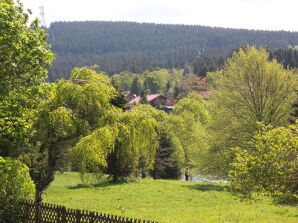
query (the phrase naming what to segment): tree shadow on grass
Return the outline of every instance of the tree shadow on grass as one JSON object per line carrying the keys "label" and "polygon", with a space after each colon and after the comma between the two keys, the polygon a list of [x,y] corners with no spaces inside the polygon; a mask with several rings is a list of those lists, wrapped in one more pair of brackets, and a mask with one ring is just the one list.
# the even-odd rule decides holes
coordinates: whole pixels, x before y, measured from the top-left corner
{"label": "tree shadow on grass", "polygon": [[186,188],[202,191],[230,191],[230,186],[224,185],[220,185],[208,183],[209,184],[198,184],[190,185],[186,185],[183,187],[188,187]]}
{"label": "tree shadow on grass", "polygon": [[91,188],[98,188],[103,187],[101,188],[115,186],[125,184],[130,182],[114,182],[108,181],[104,181],[96,184],[88,185],[82,184],[78,184],[74,186],[70,186],[66,188],[70,189],[74,189]]}
{"label": "tree shadow on grass", "polygon": [[[275,201],[275,203],[276,205],[285,206],[297,207],[298,209],[298,203],[297,199],[286,199],[288,200]],[[298,216],[298,211],[297,213],[297,218]]]}
{"label": "tree shadow on grass", "polygon": [[91,186],[86,185],[82,184],[78,184],[74,186],[70,186],[66,188],[71,189],[79,189],[86,188],[90,188]]}

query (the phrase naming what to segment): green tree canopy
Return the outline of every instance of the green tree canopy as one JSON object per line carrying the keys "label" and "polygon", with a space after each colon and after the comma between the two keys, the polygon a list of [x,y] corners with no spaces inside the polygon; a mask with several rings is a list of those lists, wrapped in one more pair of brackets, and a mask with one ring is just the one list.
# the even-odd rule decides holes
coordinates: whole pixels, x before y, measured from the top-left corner
{"label": "green tree canopy", "polygon": [[[257,122],[262,122],[266,125],[278,126],[287,124],[291,114],[293,103],[296,97],[295,91],[295,80],[291,72],[284,69],[281,64],[278,64],[276,60],[268,61],[268,52],[264,49],[259,50],[254,47],[248,47],[243,50],[241,49],[230,58],[225,64],[222,70],[218,71],[214,86],[212,100],[216,114],[221,120],[230,122],[229,126],[233,125],[235,130],[240,134],[247,133],[249,137],[257,130]],[[243,136],[238,139],[243,139]]]}
{"label": "green tree canopy", "polygon": [[210,117],[209,113],[207,109],[207,105],[201,95],[195,92],[192,92],[182,99],[177,103],[173,112],[173,114],[181,114],[184,112],[189,112],[194,116],[195,120],[205,125],[210,121]]}
{"label": "green tree canopy", "polygon": [[253,192],[264,192],[273,196],[278,200],[293,199],[298,200],[298,180],[297,176],[298,170],[298,149],[297,125],[294,125],[287,128],[281,127],[273,129],[269,127],[261,126],[260,131],[255,135],[246,148],[240,148],[238,147],[233,149],[236,155],[231,165],[231,169],[229,173],[232,188],[234,192],[246,197],[251,197]]}
{"label": "green tree canopy", "polygon": [[71,149],[73,160],[78,166],[83,177],[85,173],[92,172],[103,172],[112,175],[115,181],[119,177],[136,176],[140,157],[144,157],[147,168],[152,168],[154,163],[155,153],[157,146],[156,139],[157,135],[155,130],[157,123],[151,116],[137,111],[131,111],[123,112],[119,111],[115,113],[111,114],[111,119],[106,124],[106,125],[93,131],[90,135],[83,138],[77,143],[75,147]]}
{"label": "green tree canopy", "polygon": [[131,93],[135,94],[139,96],[143,90],[143,84],[139,78],[137,77],[135,77],[132,83],[131,88]]}
{"label": "green tree canopy", "polygon": [[150,93],[154,94],[159,92],[160,90],[160,84],[156,76],[152,75],[147,75],[145,78],[144,83],[144,87],[146,90],[150,90]]}
{"label": "green tree canopy", "polygon": [[191,93],[185,98],[180,100],[175,107],[174,111],[172,112],[171,117],[170,123],[172,132],[179,140],[184,152],[183,164],[185,175],[185,179],[188,180],[191,175],[191,170],[196,169],[202,172],[201,168],[207,152],[209,148],[209,144],[207,134],[207,125],[209,121],[209,114],[205,102],[199,94],[195,93]]}
{"label": "green tree canopy", "polygon": [[279,126],[283,126],[287,125],[291,115],[292,107],[296,97],[295,88],[296,81],[291,71],[285,70],[275,59],[268,61],[268,52],[264,49],[258,49],[249,46],[234,53],[232,57],[228,59],[222,69],[211,75],[213,78],[211,104],[211,108],[213,117],[213,121],[211,124],[213,132],[213,160],[212,164],[218,165],[217,167],[213,166],[212,169],[217,169],[227,175],[228,169],[228,164],[231,160],[233,155],[228,148],[245,145],[251,139],[258,127],[257,122],[262,122],[266,125]]}
{"label": "green tree canopy", "polygon": [[22,5],[19,1],[9,0],[1,0],[0,3],[0,155],[17,157],[24,146],[26,137],[30,132],[34,110],[39,102],[41,93],[40,84],[47,76],[47,68],[49,68],[53,59],[53,55],[46,41],[47,36],[44,31],[38,27],[38,21],[34,20],[29,27],[28,22],[29,14],[24,11]]}
{"label": "green tree canopy", "polygon": [[29,152],[29,157],[25,154],[23,157],[24,161],[29,165],[32,177],[36,184],[37,195],[36,199],[40,201],[42,192],[54,179],[54,171],[61,169],[64,165],[64,159],[68,148],[74,146],[77,141],[82,137],[87,135],[97,128],[103,125],[103,119],[106,113],[114,108],[109,102],[115,95],[116,91],[111,85],[108,78],[104,74],[100,74],[87,68],[75,68],[71,75],[70,80],[60,80],[57,84],[53,84],[49,95],[40,106],[40,109],[37,115],[37,120],[34,125],[34,134],[32,138],[32,148]]}
{"label": "green tree canopy", "polygon": [[[182,148],[179,140],[176,135],[172,133],[171,128],[171,119],[168,114],[161,110],[159,110],[149,105],[139,104],[134,107],[133,110],[146,114],[150,116],[156,120],[157,124],[156,128],[157,136],[158,147],[156,153],[154,167],[150,172],[153,178],[176,179],[180,177],[184,154],[184,152]],[[147,174],[146,172],[142,172],[143,176]],[[144,169],[141,165],[142,171],[147,171]]]}

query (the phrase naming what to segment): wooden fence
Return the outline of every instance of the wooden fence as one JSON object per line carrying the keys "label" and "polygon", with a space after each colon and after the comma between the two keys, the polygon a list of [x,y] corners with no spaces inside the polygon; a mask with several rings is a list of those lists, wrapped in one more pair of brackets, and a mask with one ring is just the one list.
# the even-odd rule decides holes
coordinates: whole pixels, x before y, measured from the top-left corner
{"label": "wooden fence", "polygon": [[37,213],[36,209],[37,207],[35,202],[26,200],[22,202],[20,210],[23,216],[22,223],[159,223],[157,222],[137,219],[127,218],[120,216],[82,210],[70,209],[63,206],[44,203],[42,203],[39,207],[40,212],[39,215],[40,220],[37,220]]}

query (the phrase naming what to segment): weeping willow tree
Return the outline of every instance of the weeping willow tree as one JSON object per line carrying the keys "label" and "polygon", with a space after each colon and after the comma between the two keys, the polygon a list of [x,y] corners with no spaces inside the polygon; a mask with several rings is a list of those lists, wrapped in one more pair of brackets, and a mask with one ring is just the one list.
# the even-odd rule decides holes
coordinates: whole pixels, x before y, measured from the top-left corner
{"label": "weeping willow tree", "polygon": [[83,180],[85,179],[86,173],[106,173],[113,177],[113,181],[117,181],[121,177],[132,177],[138,175],[138,167],[141,157],[143,158],[146,164],[146,168],[152,169],[153,167],[156,149],[158,145],[156,140],[157,138],[156,126],[158,125],[156,120],[146,113],[130,110],[132,111],[122,112],[120,111],[114,112],[107,118],[106,125],[93,131],[91,134],[81,139],[71,150],[73,163],[76,163]]}
{"label": "weeping willow tree", "polygon": [[29,151],[19,158],[30,167],[30,174],[36,185],[36,201],[40,202],[42,198],[42,192],[54,179],[54,172],[64,167],[66,159],[68,148],[74,146],[77,141],[83,136],[87,135],[95,129],[102,125],[102,120],[107,111],[114,110],[109,101],[115,96],[115,90],[111,85],[107,77],[87,68],[77,68],[73,70],[70,80],[62,80],[57,83],[52,85],[49,89],[41,102],[32,134],[33,136],[31,140],[32,145]]}

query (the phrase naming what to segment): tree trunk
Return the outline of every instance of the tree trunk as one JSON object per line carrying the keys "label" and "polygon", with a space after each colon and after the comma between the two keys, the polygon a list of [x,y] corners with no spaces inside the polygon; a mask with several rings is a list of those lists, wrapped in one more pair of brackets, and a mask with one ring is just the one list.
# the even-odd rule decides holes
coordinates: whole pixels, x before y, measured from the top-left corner
{"label": "tree trunk", "polygon": [[36,211],[35,215],[36,223],[41,223],[41,209],[42,195],[42,191],[40,191],[36,190],[35,197]]}
{"label": "tree trunk", "polygon": [[141,173],[142,179],[144,179],[146,178],[146,173],[144,169],[142,169],[142,175]]}
{"label": "tree trunk", "polygon": [[117,183],[118,181],[118,177],[115,173],[113,176],[113,183]]}
{"label": "tree trunk", "polygon": [[185,181],[189,181],[189,174],[187,170],[185,170]]}

